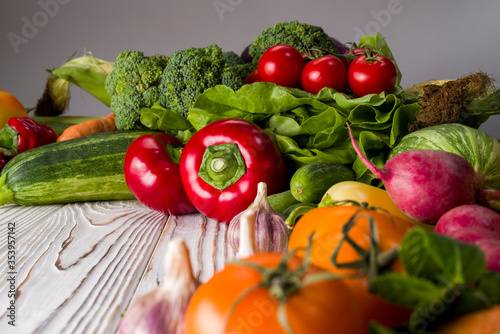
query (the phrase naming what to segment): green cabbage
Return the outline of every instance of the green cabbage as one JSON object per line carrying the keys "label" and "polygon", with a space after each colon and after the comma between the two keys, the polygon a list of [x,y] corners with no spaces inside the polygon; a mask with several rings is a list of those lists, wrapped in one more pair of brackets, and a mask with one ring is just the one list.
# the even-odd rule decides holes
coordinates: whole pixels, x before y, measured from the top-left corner
{"label": "green cabbage", "polygon": [[404,136],[399,143],[392,148],[389,154],[389,159],[398,154],[406,151],[420,149],[428,149],[445,151],[457,154],[463,157],[470,162],[477,174],[481,189],[491,189],[500,190],[500,143],[493,137],[477,129],[461,124],[442,124],[421,129]]}

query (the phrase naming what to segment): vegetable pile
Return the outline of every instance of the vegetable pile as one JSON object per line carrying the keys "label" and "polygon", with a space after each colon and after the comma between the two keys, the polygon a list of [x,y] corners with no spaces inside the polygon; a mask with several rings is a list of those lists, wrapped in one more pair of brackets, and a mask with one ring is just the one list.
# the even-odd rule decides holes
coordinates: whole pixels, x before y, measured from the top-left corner
{"label": "vegetable pile", "polygon": [[[37,205],[99,200],[136,199],[154,211],[177,215],[198,212],[228,227],[228,243],[237,256],[207,282],[197,282],[192,275],[187,250],[181,240],[172,240],[166,263],[179,275],[167,276],[159,288],[133,305],[121,324],[120,332],[209,333],[243,332],[276,333],[450,333],[457,325],[479,327],[474,319],[484,314],[493,319],[484,334],[500,330],[500,142],[477,128],[491,116],[500,113],[500,90],[496,90],[494,79],[481,72],[453,80],[429,81],[404,89],[400,85],[402,73],[385,39],[378,33],[344,45],[315,26],[291,20],[264,29],[240,55],[213,45],[148,56],[138,50],[124,50],[111,63],[88,55],[72,59],[50,72],[44,93],[31,117],[11,94],[0,92],[3,127],[0,131],[0,204]],[[69,101],[68,84],[75,84],[110,107],[110,113],[102,117],[74,119],[63,115]]]}

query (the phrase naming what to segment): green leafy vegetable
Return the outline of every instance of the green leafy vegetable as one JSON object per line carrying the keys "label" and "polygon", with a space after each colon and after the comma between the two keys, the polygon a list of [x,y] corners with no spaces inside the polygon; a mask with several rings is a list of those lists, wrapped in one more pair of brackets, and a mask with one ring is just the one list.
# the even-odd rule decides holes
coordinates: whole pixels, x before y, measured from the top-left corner
{"label": "green leafy vegetable", "polygon": [[326,87],[315,95],[296,89],[288,88],[265,82],[257,82],[235,91],[226,86],[220,85],[208,89],[196,99],[194,107],[190,109],[188,119],[196,131],[216,120],[234,117],[245,119],[256,123],[273,135],[290,165],[300,166],[312,162],[328,162],[353,165],[358,180],[370,183],[373,178],[364,164],[356,162],[357,157],[351,145],[345,124],[348,120],[363,150],[379,164],[383,164],[387,156],[387,150],[408,132],[403,123],[413,118],[419,106],[415,104],[405,105],[394,95],[385,93],[369,95],[355,99]]}
{"label": "green leafy vegetable", "polygon": [[[490,307],[500,302],[500,273],[487,271],[484,254],[477,246],[461,242],[454,239],[418,228],[415,228],[406,234],[401,245],[400,256],[407,274],[389,273],[376,277],[370,285],[370,289],[387,300],[396,304],[413,309],[409,320],[408,329],[411,333],[423,333],[431,330],[440,323],[462,314]],[[380,330],[379,326],[373,330]]]}
{"label": "green leafy vegetable", "polygon": [[181,115],[174,110],[165,108],[157,103],[150,108],[142,108],[140,114],[140,123],[152,130],[158,130],[171,135],[175,136],[185,144],[194,132],[192,125]]}

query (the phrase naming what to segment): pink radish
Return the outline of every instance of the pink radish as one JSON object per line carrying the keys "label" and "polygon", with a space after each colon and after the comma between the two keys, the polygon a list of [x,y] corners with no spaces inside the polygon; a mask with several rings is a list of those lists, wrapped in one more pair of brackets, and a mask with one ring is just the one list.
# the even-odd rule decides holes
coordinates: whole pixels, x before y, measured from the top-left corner
{"label": "pink radish", "polygon": [[500,235],[496,235],[487,230],[479,228],[465,228],[454,230],[446,235],[450,236],[450,237],[464,242],[474,244],[482,250],[485,256],[487,269],[490,270],[500,271]]}
{"label": "pink radish", "polygon": [[441,217],[438,221],[435,228],[435,232],[446,235],[458,240],[476,245],[484,252],[487,264],[487,268],[490,270],[500,271],[500,214],[489,208],[479,205],[463,205],[450,210]]}
{"label": "pink radish", "polygon": [[438,221],[435,227],[435,232],[444,234],[448,234],[458,229],[469,228],[480,228],[489,231],[493,235],[497,235],[497,238],[500,239],[500,214],[489,208],[479,205],[463,205],[452,209],[445,213]]}
{"label": "pink radish", "polygon": [[413,150],[400,153],[387,161],[384,167],[380,169],[369,161],[363,154],[357,145],[349,125],[347,124],[353,146],[360,159],[375,176],[382,181],[387,192],[397,207],[410,217],[423,223],[435,224],[442,215],[453,208],[462,205],[475,203],[478,192],[478,181],[474,170],[466,159],[454,153],[434,150]]}

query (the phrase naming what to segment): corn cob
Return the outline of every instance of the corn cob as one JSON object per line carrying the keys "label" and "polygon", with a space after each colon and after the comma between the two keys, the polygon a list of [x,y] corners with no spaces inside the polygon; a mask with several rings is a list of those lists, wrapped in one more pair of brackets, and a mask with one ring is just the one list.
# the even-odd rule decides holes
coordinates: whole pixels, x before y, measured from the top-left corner
{"label": "corn cob", "polygon": [[110,96],[105,89],[105,80],[113,66],[113,62],[102,60],[94,57],[87,51],[83,56],[71,59],[60,67],[52,70],[48,70],[49,74],[44,93],[39,100],[35,109],[35,115],[40,116],[54,116],[62,114],[67,108],[70,97],[70,91],[69,89],[70,83],[75,85],[84,90],[108,106],[110,105]]}

